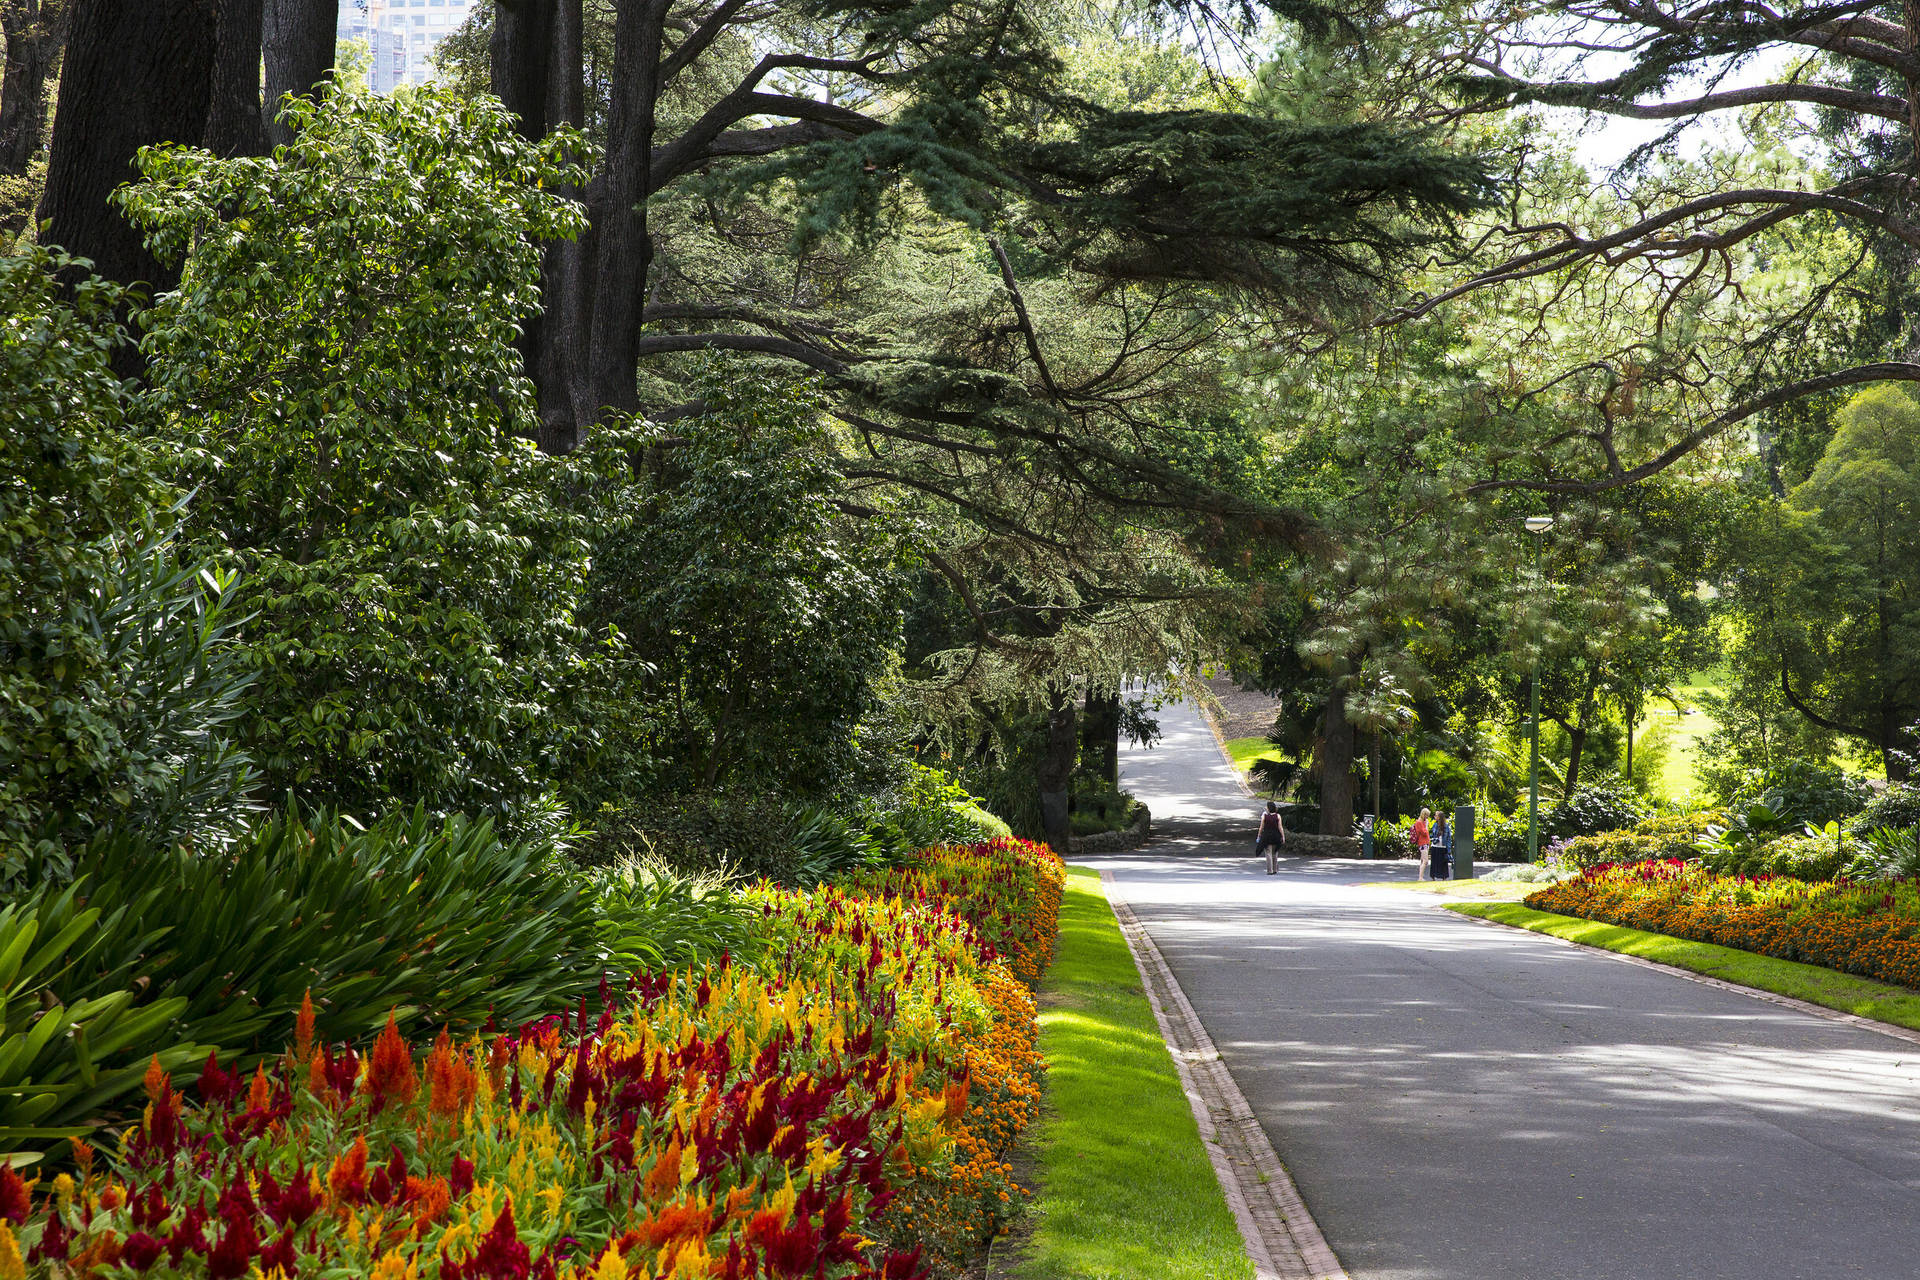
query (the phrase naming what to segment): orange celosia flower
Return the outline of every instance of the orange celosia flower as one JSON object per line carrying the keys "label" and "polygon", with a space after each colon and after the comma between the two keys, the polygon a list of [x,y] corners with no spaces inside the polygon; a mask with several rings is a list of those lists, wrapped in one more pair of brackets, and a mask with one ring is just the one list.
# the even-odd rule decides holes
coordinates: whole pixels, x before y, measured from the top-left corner
{"label": "orange celosia flower", "polygon": [[472,1101],[477,1090],[477,1077],[465,1054],[453,1050],[447,1030],[442,1028],[426,1064],[426,1073],[429,1085],[429,1110],[434,1116],[450,1119],[458,1117]]}
{"label": "orange celosia flower", "polygon": [[648,1197],[653,1200],[663,1200],[679,1187],[682,1147],[676,1140],[668,1144],[645,1179],[644,1188]]}
{"label": "orange celosia flower", "polygon": [[394,1017],[390,1012],[385,1028],[379,1038],[371,1055],[363,1086],[377,1106],[392,1102],[404,1105],[412,1100],[417,1092],[418,1083],[410,1051],[398,1032]]}
{"label": "orange celosia flower", "polygon": [[704,1240],[711,1232],[713,1227],[712,1205],[702,1200],[680,1201],[661,1209],[644,1220],[636,1228],[641,1238],[649,1247],[656,1248],[676,1239]]}
{"label": "orange celosia flower", "polygon": [[417,1231],[422,1232],[445,1213],[451,1204],[450,1186],[443,1177],[423,1178],[408,1176],[405,1183],[405,1200],[414,1217]]}
{"label": "orange celosia flower", "polygon": [[156,1053],[152,1058],[143,1078],[143,1083],[146,1095],[150,1102],[158,1102],[164,1089],[170,1085],[170,1077],[161,1065]]}
{"label": "orange celosia flower", "polygon": [[354,1147],[345,1155],[335,1158],[328,1175],[328,1188],[335,1202],[346,1204],[356,1203],[365,1196],[365,1183],[368,1152],[364,1136],[356,1137]]}
{"label": "orange celosia flower", "polygon": [[309,1092],[318,1098],[331,1100],[331,1091],[328,1084],[325,1060],[319,1052],[315,1051],[307,1056],[308,1073],[307,1088]]}
{"label": "orange celosia flower", "polygon": [[309,1058],[312,1049],[315,1023],[315,1015],[310,988],[304,994],[296,1021],[295,1038],[295,1055],[297,1060],[304,1061]]}
{"label": "orange celosia flower", "polygon": [[247,1101],[247,1110],[264,1112],[272,1105],[272,1091],[270,1082],[266,1076],[263,1065],[256,1067],[256,1072],[250,1084]]}
{"label": "orange celosia flower", "polygon": [[970,1090],[971,1078],[970,1073],[964,1073],[959,1080],[947,1084],[943,1090],[944,1112],[947,1119],[956,1119],[964,1112]]}

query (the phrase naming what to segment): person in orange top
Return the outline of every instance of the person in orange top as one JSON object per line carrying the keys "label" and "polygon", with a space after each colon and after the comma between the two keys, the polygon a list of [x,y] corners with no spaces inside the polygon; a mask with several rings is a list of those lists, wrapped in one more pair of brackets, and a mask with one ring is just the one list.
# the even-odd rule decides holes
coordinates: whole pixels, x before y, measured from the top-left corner
{"label": "person in orange top", "polygon": [[1430,841],[1429,820],[1431,816],[1431,810],[1423,807],[1410,832],[1411,841],[1419,859],[1418,880],[1429,880]]}

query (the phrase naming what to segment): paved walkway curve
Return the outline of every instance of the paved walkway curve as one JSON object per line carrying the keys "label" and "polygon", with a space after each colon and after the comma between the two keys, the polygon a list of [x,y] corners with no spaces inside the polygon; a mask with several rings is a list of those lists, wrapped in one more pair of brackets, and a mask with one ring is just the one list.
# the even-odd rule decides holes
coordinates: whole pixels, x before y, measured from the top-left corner
{"label": "paved walkway curve", "polygon": [[1410,866],[1288,858],[1270,879],[1252,857],[1253,811],[1204,725],[1186,706],[1166,707],[1160,746],[1123,755],[1123,782],[1153,808],[1157,838],[1146,850],[1084,861],[1110,873],[1157,945],[1352,1280],[1911,1280],[1920,1274],[1920,1047],[1518,931],[1495,930],[1438,909],[1421,897],[1360,885],[1411,874]]}

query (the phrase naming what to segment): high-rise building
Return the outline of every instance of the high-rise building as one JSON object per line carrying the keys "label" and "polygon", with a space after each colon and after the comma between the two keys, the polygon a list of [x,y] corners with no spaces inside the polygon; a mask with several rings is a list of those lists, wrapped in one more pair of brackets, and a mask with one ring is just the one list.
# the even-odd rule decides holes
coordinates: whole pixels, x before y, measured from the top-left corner
{"label": "high-rise building", "polygon": [[369,74],[370,87],[377,92],[390,92],[400,84],[424,84],[433,77],[432,55],[444,38],[463,23],[484,0],[341,0],[339,32],[342,39],[362,38],[368,40],[373,58]]}

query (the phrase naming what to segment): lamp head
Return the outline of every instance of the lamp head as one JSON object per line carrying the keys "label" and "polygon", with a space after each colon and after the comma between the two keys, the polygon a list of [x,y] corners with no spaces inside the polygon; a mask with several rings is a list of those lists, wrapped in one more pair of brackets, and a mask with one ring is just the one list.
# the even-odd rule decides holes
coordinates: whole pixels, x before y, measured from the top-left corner
{"label": "lamp head", "polygon": [[1536,535],[1545,533],[1554,523],[1554,517],[1546,515],[1526,516],[1524,523],[1527,531]]}

